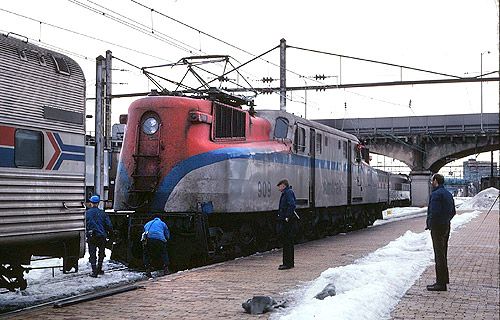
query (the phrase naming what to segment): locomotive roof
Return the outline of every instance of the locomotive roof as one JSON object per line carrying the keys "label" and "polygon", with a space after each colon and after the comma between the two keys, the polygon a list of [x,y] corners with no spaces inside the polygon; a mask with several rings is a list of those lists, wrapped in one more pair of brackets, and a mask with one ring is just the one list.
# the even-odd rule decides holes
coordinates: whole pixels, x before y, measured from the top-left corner
{"label": "locomotive roof", "polygon": [[263,117],[269,120],[275,119],[278,117],[283,117],[288,119],[292,123],[300,123],[312,128],[318,129],[322,131],[331,133],[351,140],[359,141],[359,139],[355,136],[332,127],[319,123],[315,121],[306,119],[287,112],[279,110],[256,110],[256,115]]}

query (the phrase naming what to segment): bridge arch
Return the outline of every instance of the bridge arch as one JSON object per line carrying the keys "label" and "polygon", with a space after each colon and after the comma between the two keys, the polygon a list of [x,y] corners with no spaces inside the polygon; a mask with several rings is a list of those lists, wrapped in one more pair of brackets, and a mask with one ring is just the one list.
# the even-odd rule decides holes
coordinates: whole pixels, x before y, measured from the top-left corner
{"label": "bridge arch", "polygon": [[338,119],[316,120],[322,123],[355,135],[368,146],[371,152],[396,159],[408,165],[411,171],[412,181],[412,205],[426,206],[430,190],[429,179],[431,174],[437,172],[445,165],[454,160],[478,153],[496,150],[500,150],[499,127],[499,113],[487,113],[485,114],[473,114],[432,116],[348,119]]}

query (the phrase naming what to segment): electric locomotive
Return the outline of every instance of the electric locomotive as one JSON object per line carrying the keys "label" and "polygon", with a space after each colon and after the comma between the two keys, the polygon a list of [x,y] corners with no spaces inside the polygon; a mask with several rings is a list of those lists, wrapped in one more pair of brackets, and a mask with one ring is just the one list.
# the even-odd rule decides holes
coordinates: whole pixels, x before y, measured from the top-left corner
{"label": "electric locomotive", "polygon": [[27,284],[23,274],[33,255],[63,258],[63,271],[78,270],[78,259],[84,255],[85,245],[84,187],[85,157],[84,141],[85,131],[85,78],[79,65],[67,56],[45,49],[9,35],[0,34],[0,244],[0,286],[13,290],[17,288],[25,289]]}
{"label": "electric locomotive", "polygon": [[387,201],[378,197],[379,186],[377,171],[368,164],[368,153],[355,136],[283,111],[244,109],[232,100],[214,96],[197,97],[152,95],[133,102],[129,108],[127,126],[119,162],[115,188],[114,209],[119,212],[112,214],[113,225],[120,233],[119,240],[114,248],[113,258],[140,265],[141,252],[140,237],[143,225],[153,212],[160,212],[171,230],[173,238],[169,245],[169,251],[174,269],[204,263],[213,257],[238,255],[271,249],[277,245],[276,215],[280,194],[275,183],[284,178],[288,179],[297,197],[297,212],[300,217],[299,241],[335,234],[342,231],[366,227],[382,216],[381,212]]}

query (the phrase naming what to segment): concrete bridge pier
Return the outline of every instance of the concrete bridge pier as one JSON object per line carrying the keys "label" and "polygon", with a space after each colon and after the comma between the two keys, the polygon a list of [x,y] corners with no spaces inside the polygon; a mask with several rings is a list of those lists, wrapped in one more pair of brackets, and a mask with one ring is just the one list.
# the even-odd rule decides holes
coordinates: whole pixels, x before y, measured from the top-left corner
{"label": "concrete bridge pier", "polygon": [[411,188],[412,206],[420,207],[424,207],[428,205],[429,196],[432,189],[430,179],[433,173],[427,170],[425,171],[410,171],[411,184]]}

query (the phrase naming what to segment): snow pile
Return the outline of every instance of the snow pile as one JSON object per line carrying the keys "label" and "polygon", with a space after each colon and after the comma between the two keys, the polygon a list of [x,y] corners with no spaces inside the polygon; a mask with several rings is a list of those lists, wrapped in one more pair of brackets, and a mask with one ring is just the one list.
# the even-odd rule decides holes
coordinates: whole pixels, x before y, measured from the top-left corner
{"label": "snow pile", "polygon": [[[297,302],[290,307],[273,315],[272,319],[291,319],[295,320],[316,319],[389,319],[390,313],[397,304],[401,298],[432,262],[433,258],[432,242],[429,231],[418,233],[407,231],[404,235],[363,258],[359,259],[350,265],[332,268],[325,271],[315,280],[305,287],[292,294]],[[480,210],[456,215],[451,224],[452,232],[480,214]],[[327,297],[323,300],[319,300],[314,297],[328,285],[335,287],[336,295]]]}
{"label": "snow pile", "polygon": [[482,191],[472,198],[462,204],[457,210],[489,210],[491,207],[494,210],[498,210],[500,206],[500,202],[498,198],[499,196],[499,190],[493,187],[488,188]]}

